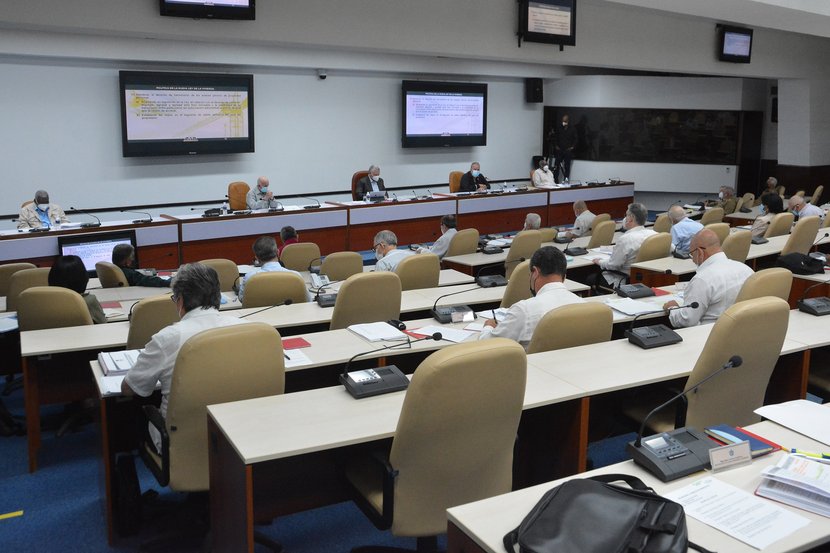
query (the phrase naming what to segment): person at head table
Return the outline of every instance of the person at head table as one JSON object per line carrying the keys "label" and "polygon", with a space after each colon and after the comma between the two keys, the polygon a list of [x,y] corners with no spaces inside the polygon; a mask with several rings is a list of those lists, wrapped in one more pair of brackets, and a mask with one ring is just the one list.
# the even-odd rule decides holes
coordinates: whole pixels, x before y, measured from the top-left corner
{"label": "person at head table", "polygon": [[[219,277],[213,268],[197,263],[182,265],[173,280],[171,297],[182,320],[164,328],[155,334],[138,356],[135,364],[127,373],[122,383],[121,390],[126,397],[136,395],[147,397],[154,393],[157,383],[161,383],[161,415],[166,416],[167,404],[172,382],[174,367],[179,350],[189,338],[205,330],[246,323],[246,319],[220,314],[219,307],[221,299]],[[157,448],[161,447],[160,434],[150,425],[150,433]]]}
{"label": "person at head table", "polygon": [[539,160],[537,169],[533,172],[533,184],[535,187],[546,186],[551,186],[555,184],[553,173],[550,169],[548,161],[544,158]]}
{"label": "person at head table", "polygon": [[702,224],[698,222],[688,218],[685,210],[682,206],[674,205],[669,209],[668,216],[672,223],[671,231],[672,243],[672,250],[682,255],[689,255],[691,238],[704,228]]}
{"label": "person at head table", "polygon": [[531,257],[529,264],[530,274],[529,284],[532,297],[515,303],[508,310],[503,320],[488,319],[478,339],[485,339],[493,337],[502,337],[515,340],[526,349],[540,320],[551,310],[568,304],[583,303],[584,299],[567,290],[564,283],[567,263],[564,253],[553,246],[544,246],[536,251]]}
{"label": "person at head table", "polygon": [[122,243],[115,246],[112,252],[112,263],[120,268],[124,274],[130,286],[163,287],[170,287],[170,280],[154,276],[145,275],[135,269],[135,252],[134,247],[130,244]]}
{"label": "person at head table", "polygon": [[106,316],[96,296],[86,292],[89,279],[88,273],[81,258],[73,255],[58,256],[51,268],[48,275],[48,285],[63,287],[74,291],[81,295],[95,324],[107,323]]}
{"label": "person at head table", "polygon": [[386,191],[384,181],[380,176],[380,167],[373,164],[368,168],[368,174],[357,181],[355,191],[358,199],[364,199],[369,192],[380,191]]}
{"label": "person at head table", "polygon": [[49,228],[56,225],[70,222],[59,205],[50,202],[49,193],[44,190],[38,190],[35,194],[33,201],[25,203],[21,208],[19,214],[17,224],[17,229],[40,228]]}
{"label": "person at head table", "polygon": [[685,289],[683,297],[683,305],[699,304],[697,308],[668,310],[679,305],[675,300],[664,303],[663,308],[667,314],[672,325],[676,328],[686,327],[715,322],[720,315],[734,303],[746,279],[754,273],[746,264],[729,259],[722,250],[718,236],[711,230],[705,228],[693,236],[690,245],[690,255],[697,268],[696,273]]}
{"label": "person at head table", "polygon": [[452,214],[442,216],[440,224],[441,236],[434,243],[431,247],[422,246],[418,246],[416,250],[418,254],[425,253],[432,253],[437,255],[441,260],[446,254],[453,237],[457,234],[457,224],[456,215]]}
{"label": "person at head table", "polygon": [[[263,272],[290,272],[302,277],[298,272],[284,268],[278,260],[278,251],[276,240],[271,236],[260,236],[254,243],[252,247],[258,266],[247,273],[239,282],[237,294],[240,303],[243,299],[246,285],[253,275]],[[311,297],[309,294],[308,298],[310,301]]]}
{"label": "person at head table", "polygon": [[377,261],[374,271],[389,271],[394,272],[402,259],[413,253],[409,251],[398,249],[398,240],[394,232],[387,230],[382,230],[375,235],[374,240],[374,250]]}
{"label": "person at head table", "polygon": [[468,192],[485,191],[490,188],[488,180],[480,171],[480,164],[477,162],[473,162],[470,167],[470,171],[463,174],[461,178],[459,190],[462,192]]}
{"label": "person at head table", "polygon": [[565,233],[567,238],[574,238],[584,236],[588,234],[594,221],[595,215],[588,209],[585,200],[576,200],[573,204],[573,210],[575,217],[574,227]]}
{"label": "person at head table", "polygon": [[257,180],[256,186],[247,192],[246,199],[247,208],[252,210],[261,209],[276,208],[279,203],[274,197],[272,192],[269,188],[270,182],[268,178],[264,176],[260,176]]}

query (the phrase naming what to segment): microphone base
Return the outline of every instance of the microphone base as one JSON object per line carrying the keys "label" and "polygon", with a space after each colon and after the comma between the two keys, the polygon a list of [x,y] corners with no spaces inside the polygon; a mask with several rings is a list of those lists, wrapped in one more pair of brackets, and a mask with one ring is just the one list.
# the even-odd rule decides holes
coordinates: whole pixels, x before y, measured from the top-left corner
{"label": "microphone base", "polygon": [[320,270],[321,266],[320,265],[316,265],[314,266],[310,266],[308,269],[310,274],[320,274]]}
{"label": "microphone base", "polygon": [[331,294],[321,294],[317,296],[316,301],[320,307],[332,307],[336,304],[337,293]]}
{"label": "microphone base", "polygon": [[626,447],[627,452],[635,462],[664,482],[670,481],[710,468],[709,455],[709,450],[719,446],[704,434],[691,427],[686,427],[643,438],[640,447],[635,446],[635,441],[628,443]]}
{"label": "microphone base", "polygon": [[409,380],[395,365],[391,365],[372,369],[354,371],[340,375],[339,379],[351,396],[358,399],[404,390],[409,386]]}
{"label": "microphone base", "polygon": [[320,205],[305,205],[304,204],[303,209],[318,209],[322,206]]}
{"label": "microphone base", "polygon": [[101,226],[101,222],[97,222],[93,223],[92,222],[88,223],[82,223],[79,228],[97,228]]}
{"label": "microphone base", "polygon": [[268,209],[268,212],[280,212],[284,211],[284,207],[273,207]]}
{"label": "microphone base", "polygon": [[28,232],[33,233],[48,232],[51,230],[50,227],[36,227],[28,229]]}
{"label": "microphone base", "polygon": [[646,326],[624,331],[629,342],[643,349],[650,349],[675,344],[683,341],[682,337],[673,330],[662,324]]}
{"label": "microphone base", "polygon": [[508,282],[504,276],[498,275],[488,275],[486,276],[480,276],[476,279],[476,283],[483,288],[490,288],[495,287],[506,286]]}
{"label": "microphone base", "polygon": [[797,302],[797,306],[800,311],[816,316],[821,316],[830,315],[830,298],[826,297],[819,297],[815,298],[803,299]]}
{"label": "microphone base", "polygon": [[620,297],[636,299],[646,297],[656,296],[654,292],[651,288],[640,283],[635,284],[623,284],[618,287],[617,293]]}
{"label": "microphone base", "polygon": [[152,221],[152,219],[135,219],[137,220],[132,220],[132,223],[135,224],[142,224],[151,223]]}
{"label": "microphone base", "polygon": [[580,247],[572,247],[568,248],[565,248],[563,253],[567,255],[574,256],[578,256],[585,255],[589,253],[587,249]]}
{"label": "microphone base", "polygon": [[494,246],[485,246],[481,251],[482,254],[492,255],[495,254],[499,254],[503,253],[504,250],[500,247]]}
{"label": "microphone base", "polygon": [[473,310],[468,306],[455,306],[451,307],[440,307],[432,309],[431,312],[435,319],[442,324],[447,324],[455,322],[472,322],[475,316]]}

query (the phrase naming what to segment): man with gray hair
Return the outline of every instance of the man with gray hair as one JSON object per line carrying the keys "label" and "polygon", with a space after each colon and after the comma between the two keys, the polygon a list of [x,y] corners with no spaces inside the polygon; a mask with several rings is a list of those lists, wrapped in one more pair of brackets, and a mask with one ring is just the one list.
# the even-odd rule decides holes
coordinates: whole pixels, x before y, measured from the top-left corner
{"label": "man with gray hair", "polygon": [[356,182],[355,193],[357,199],[364,199],[369,192],[378,191],[386,191],[384,181],[380,176],[380,167],[373,164],[368,168],[368,174],[360,179]]}
{"label": "man with gray hair", "polygon": [[436,255],[441,259],[446,255],[453,237],[457,234],[457,223],[455,214],[448,214],[441,217],[440,227],[441,235],[434,243],[431,247],[416,245],[410,247],[415,247],[417,254],[426,253],[432,253]]}
{"label": "man with gray hair", "polygon": [[575,217],[574,227],[566,233],[567,237],[572,239],[578,237],[584,236],[588,234],[594,221],[595,215],[587,207],[585,200],[576,200],[573,204],[573,209]]}
{"label": "man with gray hair", "polygon": [[711,207],[721,207],[724,211],[724,215],[732,214],[736,211],[737,205],[737,200],[735,197],[735,189],[729,186],[722,186],[719,192],[717,201],[708,202]]}
{"label": "man with gray hair", "polygon": [[527,213],[525,221],[524,226],[522,230],[539,230],[541,226],[541,216],[536,213]]}
{"label": "man with gray hair", "polygon": [[795,195],[789,198],[788,203],[789,210],[793,212],[797,219],[810,216],[817,216],[823,221],[825,214],[824,210],[806,202],[803,196]]}
{"label": "man with gray hair", "polygon": [[672,249],[679,254],[684,256],[689,254],[689,245],[693,236],[703,229],[703,224],[688,218],[685,209],[681,206],[675,205],[670,208],[668,214],[669,218],[672,222],[671,232],[672,240]]}
{"label": "man with gray hair", "polygon": [[269,188],[270,182],[268,178],[264,176],[260,176],[257,180],[256,186],[247,193],[246,198],[246,202],[247,208],[252,210],[261,209],[276,208],[279,203],[274,197],[272,192]]}
{"label": "man with gray hair", "polygon": [[648,211],[642,203],[633,203],[628,206],[623,226],[626,232],[618,239],[608,259],[594,259],[593,261],[603,271],[596,280],[597,285],[617,288],[630,271],[630,267],[636,257],[643,242],[649,237],[657,234],[654,230],[644,228]]}
{"label": "man with gray hair", "polygon": [[298,272],[284,268],[277,259],[278,255],[278,250],[276,240],[271,236],[260,236],[254,243],[252,247],[258,266],[246,273],[244,277],[239,283],[237,293],[238,298],[240,302],[243,300],[245,287],[250,278],[256,274],[263,272],[290,272],[295,274],[301,276]]}
{"label": "man with gray hair", "polygon": [[44,227],[48,228],[59,224],[68,223],[69,221],[64,212],[57,204],[50,203],[48,191],[42,190],[38,190],[35,194],[33,202],[27,203],[20,209],[17,224],[17,229],[40,228]]}
{"label": "man with gray hair", "polygon": [[376,258],[378,261],[375,267],[375,271],[387,271],[394,272],[402,259],[413,253],[409,251],[398,249],[398,241],[395,233],[389,230],[382,230],[375,235],[374,240],[374,250]]}
{"label": "man with gray hair", "polygon": [[[154,392],[157,383],[161,383],[161,413],[165,417],[172,380],[174,367],[179,350],[190,337],[209,329],[246,323],[244,319],[220,314],[219,309],[221,295],[218,275],[213,268],[197,263],[182,265],[173,280],[171,300],[175,303],[181,321],[164,328],[155,334],[138,356],[135,364],[127,373],[122,383],[121,390],[124,395],[148,397]],[[161,445],[160,434],[150,425],[150,432],[158,450]]]}

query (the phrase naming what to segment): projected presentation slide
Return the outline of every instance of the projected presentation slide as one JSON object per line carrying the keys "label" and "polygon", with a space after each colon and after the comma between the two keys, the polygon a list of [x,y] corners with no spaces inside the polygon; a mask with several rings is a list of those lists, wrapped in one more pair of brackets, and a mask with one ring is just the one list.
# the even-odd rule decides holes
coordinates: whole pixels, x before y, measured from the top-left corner
{"label": "projected presentation slide", "polygon": [[169,86],[157,85],[130,85],[124,89],[126,105],[126,132],[128,141],[174,140],[189,141],[248,138],[248,96],[246,88],[225,87]]}
{"label": "projected presentation slide", "polygon": [[111,262],[113,248],[119,243],[131,244],[131,240],[128,237],[123,239],[110,239],[98,241],[83,242],[74,244],[64,244],[61,248],[61,255],[75,255],[81,258],[85,266],[88,271],[94,271],[97,262]]}
{"label": "projected presentation slide", "polygon": [[571,34],[572,2],[563,2],[562,5],[549,2],[534,2],[532,1],[528,3],[528,23],[527,32],[534,33],[568,36]]}
{"label": "projected presentation slide", "polygon": [[408,92],[406,96],[406,136],[443,136],[466,135],[480,135],[484,133],[485,108],[484,94],[474,93],[430,92]]}
{"label": "projected presentation slide", "polygon": [[206,5],[221,7],[225,6],[236,7],[249,7],[251,1],[247,0],[215,0],[211,1],[201,0],[166,0],[170,3],[183,4]]}
{"label": "projected presentation slide", "polygon": [[748,56],[750,52],[752,36],[742,33],[724,32],[724,41],[723,54],[727,55],[744,56]]}

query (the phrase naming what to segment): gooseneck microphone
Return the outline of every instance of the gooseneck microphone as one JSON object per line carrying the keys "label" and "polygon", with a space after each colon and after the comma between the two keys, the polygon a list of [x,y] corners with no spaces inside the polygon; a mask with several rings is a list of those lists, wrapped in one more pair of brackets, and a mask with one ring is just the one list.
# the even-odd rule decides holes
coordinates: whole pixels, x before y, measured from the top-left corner
{"label": "gooseneck microphone", "polygon": [[125,213],[136,213],[148,216],[146,219],[138,219],[132,220],[133,225],[134,224],[149,223],[153,221],[153,219],[150,213],[138,211],[122,209],[120,212]]}
{"label": "gooseneck microphone", "polygon": [[82,228],[96,228],[101,226],[101,222],[99,218],[93,214],[85,210],[74,207],[70,207],[71,211],[79,212],[95,219],[97,222],[91,223],[93,222],[83,223],[79,226]]}
{"label": "gooseneck microphone", "polygon": [[310,273],[319,274],[321,265],[314,265],[315,260],[316,261],[320,261],[324,258],[320,257],[316,257],[318,258],[315,258],[310,261],[307,269]]}
{"label": "gooseneck microphone", "polygon": [[[676,332],[667,326],[663,324],[652,325],[634,328],[634,325],[637,319],[648,314],[654,314],[663,312],[663,310],[656,310],[636,315],[632,320],[629,329],[625,331],[625,335],[631,343],[643,349],[650,349],[674,344],[683,341],[682,337]],[[693,302],[687,305],[673,307],[665,311],[670,311],[688,308],[696,310],[699,306],[698,302]]]}
{"label": "gooseneck microphone", "polygon": [[629,326],[629,331],[633,331],[635,322],[641,317],[648,315],[672,311],[679,309],[683,309],[687,308],[692,309],[696,309],[699,307],[699,303],[695,301],[687,305],[681,305],[672,307],[667,310],[663,310],[663,309],[640,313],[635,316],[632,320]]}
{"label": "gooseneck microphone", "polygon": [[356,354],[349,359],[344,367],[343,376],[347,375],[352,364],[357,358],[381,351],[400,348],[406,346],[410,346],[416,343],[428,340],[441,341],[443,337],[441,332],[436,332],[431,335],[421,338],[397,344],[389,345]]}
{"label": "gooseneck microphone", "polygon": [[688,390],[685,390],[674,396],[667,401],[652,410],[643,420],[639,429],[636,441],[634,443],[634,448],[641,448],[642,438],[648,421],[653,415],[678,399],[686,396],[691,393],[696,392],[698,388],[708,381],[729,369],[738,367],[742,365],[742,359],[739,355],[734,355],[719,369],[715,371]]}
{"label": "gooseneck microphone", "polygon": [[272,207],[269,202],[268,212],[279,212],[284,211],[284,207],[282,203],[278,200],[274,199],[272,201],[276,202],[277,206],[276,207]]}
{"label": "gooseneck microphone", "polygon": [[299,197],[302,199],[307,199],[317,203],[315,204],[306,205],[302,206],[304,209],[317,209],[321,208],[321,204],[317,199],[309,197]]}
{"label": "gooseneck microphone", "polygon": [[830,280],[820,281],[806,288],[797,302],[797,306],[800,311],[816,316],[822,316],[830,314],[830,298],[825,296],[823,297],[807,298],[808,293],[815,288],[824,285],[830,284]]}
{"label": "gooseneck microphone", "polygon": [[277,307],[290,305],[294,302],[289,297],[282,302],[272,305],[266,307],[256,311],[242,315],[238,318],[245,318],[249,316],[257,314],[271,309]]}

